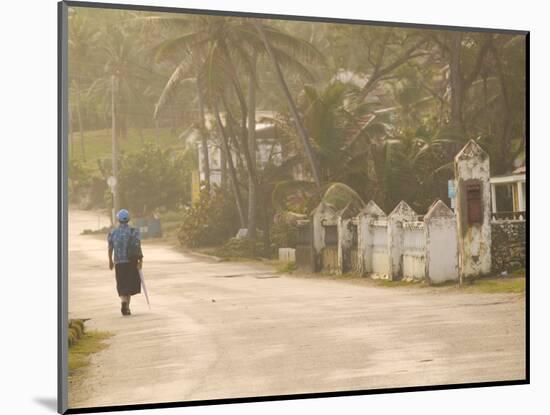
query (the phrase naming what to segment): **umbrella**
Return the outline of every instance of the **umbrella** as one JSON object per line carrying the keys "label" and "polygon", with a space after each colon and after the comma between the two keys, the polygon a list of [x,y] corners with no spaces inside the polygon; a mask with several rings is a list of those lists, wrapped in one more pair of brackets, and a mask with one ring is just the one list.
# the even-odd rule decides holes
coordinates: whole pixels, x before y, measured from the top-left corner
{"label": "umbrella", "polygon": [[151,309],[150,303],[147,290],[146,287],[142,269],[138,269],[141,282],[146,299],[149,309]]}

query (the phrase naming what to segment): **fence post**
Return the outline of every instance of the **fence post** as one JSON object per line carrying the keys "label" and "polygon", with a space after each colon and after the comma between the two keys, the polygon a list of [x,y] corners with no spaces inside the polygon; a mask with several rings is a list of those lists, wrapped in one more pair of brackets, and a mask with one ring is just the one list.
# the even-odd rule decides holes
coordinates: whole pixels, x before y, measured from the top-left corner
{"label": "fence post", "polygon": [[489,155],[474,141],[470,140],[456,156],[454,162],[455,177],[457,182],[456,208],[459,254],[459,272],[461,284],[465,278],[488,274],[491,270],[491,200]]}
{"label": "fence post", "polygon": [[389,276],[391,280],[398,280],[402,278],[403,274],[403,263],[402,259],[403,253],[403,222],[408,221],[415,221],[418,215],[416,213],[406,202],[401,201],[388,216],[387,236],[387,240],[389,263]]}

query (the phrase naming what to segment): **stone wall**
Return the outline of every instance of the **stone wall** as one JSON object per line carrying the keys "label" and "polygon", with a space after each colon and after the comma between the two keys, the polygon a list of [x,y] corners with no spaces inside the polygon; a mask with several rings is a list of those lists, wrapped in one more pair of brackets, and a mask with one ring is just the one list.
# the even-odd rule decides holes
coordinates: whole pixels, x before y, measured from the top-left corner
{"label": "stone wall", "polygon": [[526,221],[498,221],[491,224],[492,246],[492,267],[493,271],[497,272],[513,270],[521,267],[525,267],[526,259]]}

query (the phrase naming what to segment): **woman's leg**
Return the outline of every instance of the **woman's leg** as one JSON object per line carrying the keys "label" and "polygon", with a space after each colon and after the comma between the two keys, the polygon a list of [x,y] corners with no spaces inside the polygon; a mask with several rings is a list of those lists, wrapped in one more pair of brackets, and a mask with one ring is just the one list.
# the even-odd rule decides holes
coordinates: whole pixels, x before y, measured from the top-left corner
{"label": "woman's leg", "polygon": [[128,315],[130,314],[129,303],[130,296],[122,295],[120,295],[121,303],[121,313],[124,315]]}

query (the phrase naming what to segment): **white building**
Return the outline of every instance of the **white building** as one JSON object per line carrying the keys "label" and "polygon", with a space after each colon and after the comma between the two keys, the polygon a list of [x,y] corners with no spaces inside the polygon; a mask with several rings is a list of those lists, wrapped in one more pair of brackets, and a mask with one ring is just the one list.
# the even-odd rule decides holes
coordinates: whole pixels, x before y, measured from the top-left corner
{"label": "white building", "polygon": [[524,220],[526,208],[526,171],[525,167],[520,167],[508,175],[495,176],[490,179],[491,188],[492,216],[493,220],[507,219],[514,220]]}
{"label": "white building", "polygon": [[[280,166],[282,163],[282,150],[277,130],[273,124],[263,121],[264,118],[272,115],[272,112],[262,112],[258,111],[256,115],[257,120],[256,125],[256,164],[259,169],[262,169],[269,164]],[[219,141],[215,134],[211,134],[213,139],[209,140],[208,146],[210,174],[210,183],[218,185],[222,184],[222,153]],[[198,137],[194,137],[197,144],[199,166],[199,175],[201,183],[206,179],[204,165],[202,145]],[[233,163],[238,166],[238,160],[236,155],[232,153]]]}

